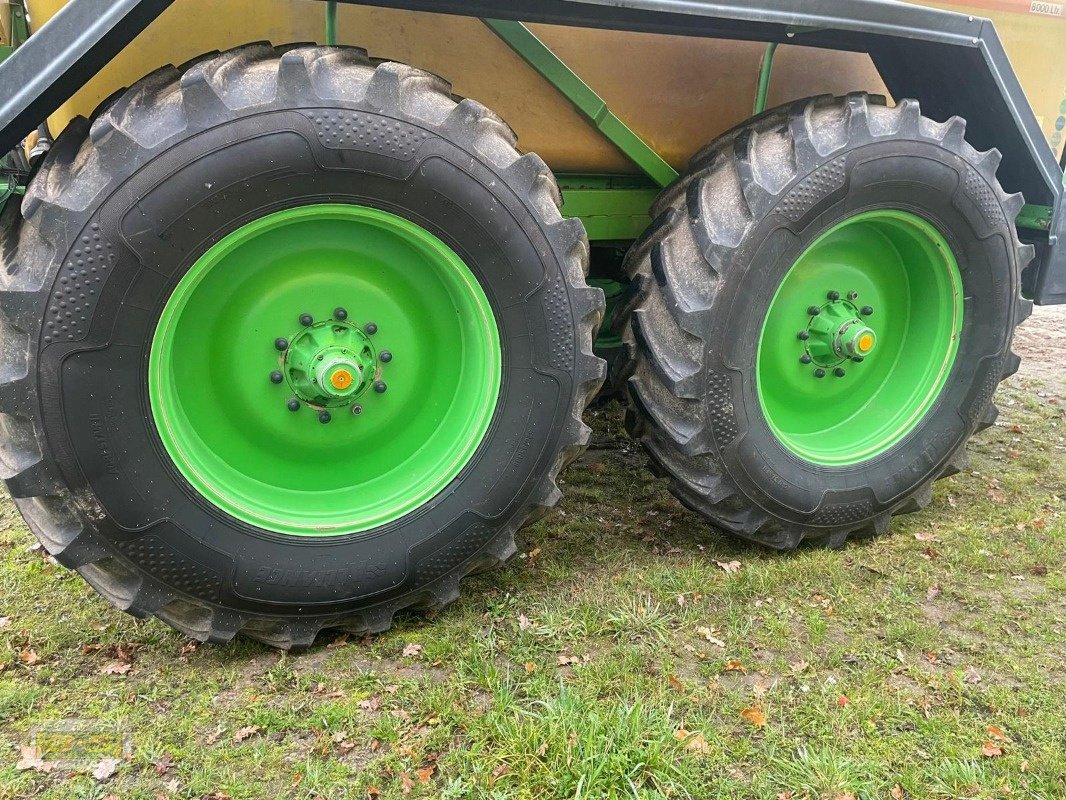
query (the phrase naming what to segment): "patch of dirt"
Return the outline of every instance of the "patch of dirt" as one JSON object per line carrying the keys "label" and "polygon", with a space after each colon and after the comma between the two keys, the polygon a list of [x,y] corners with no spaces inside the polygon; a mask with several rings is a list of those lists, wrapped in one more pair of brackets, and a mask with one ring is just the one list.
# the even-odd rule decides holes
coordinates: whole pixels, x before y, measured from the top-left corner
{"label": "patch of dirt", "polygon": [[1066,392],[1066,305],[1035,307],[1032,316],[1016,330],[1014,348],[1022,360],[1019,376],[1038,379],[1047,383],[1050,388],[1057,393]]}

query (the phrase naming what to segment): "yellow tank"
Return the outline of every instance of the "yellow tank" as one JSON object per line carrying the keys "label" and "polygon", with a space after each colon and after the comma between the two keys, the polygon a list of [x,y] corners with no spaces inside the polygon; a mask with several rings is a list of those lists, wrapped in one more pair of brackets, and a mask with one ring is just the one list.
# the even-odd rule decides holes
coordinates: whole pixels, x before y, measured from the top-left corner
{"label": "yellow tank", "polygon": [[[605,99],[612,110],[675,167],[682,167],[693,152],[722,131],[750,117],[763,45],[757,43],[535,25],[532,30]],[[634,166],[581,117],[563,97],[477,19],[341,4],[338,17],[338,42],[366,47],[372,56],[394,59],[429,70],[450,79],[457,94],[477,99],[497,112],[516,129],[523,149],[538,152],[556,171],[633,172]],[[56,133],[75,115],[88,115],[101,100],[164,63],[180,63],[202,53],[254,41],[323,41],[324,3],[307,0],[216,0],[206,18],[202,0],[177,0],[166,12],[56,113],[50,121]],[[967,4],[928,4],[993,18],[1048,140],[1061,153],[1066,96],[1066,20],[1059,5],[1018,0],[980,0]],[[840,94],[857,90],[886,93],[868,56],[786,45],[777,52],[768,106],[819,93]],[[64,5],[64,0],[27,0],[33,29],[40,26]]]}

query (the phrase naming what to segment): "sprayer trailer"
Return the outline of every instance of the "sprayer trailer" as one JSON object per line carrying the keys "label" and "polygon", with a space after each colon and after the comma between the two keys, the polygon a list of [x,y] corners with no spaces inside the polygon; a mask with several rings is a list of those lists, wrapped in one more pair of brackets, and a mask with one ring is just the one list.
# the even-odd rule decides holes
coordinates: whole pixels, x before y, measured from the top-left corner
{"label": "sprayer trailer", "polygon": [[627,396],[626,426],[679,500],[718,530],[783,551],[807,543],[831,547],[888,529],[893,515],[923,509],[937,479],[963,469],[968,439],[995,421],[994,389],[1018,368],[1011,335],[1036,303],[1066,303],[1066,217],[1060,149],[1066,104],[1065,22],[1049,3],[1026,45],[1041,62],[1040,75],[1016,73],[992,21],[973,14],[874,0],[724,4],[688,0],[387,0],[341,4],[300,0],[34,0],[10,4],[0,76],[0,150],[5,156],[0,283],[0,467],[12,497],[45,549],[119,608],[216,643],[242,634],[281,648],[309,646],[323,628],[383,632],[399,609],[438,609],[458,597],[461,579],[514,556],[516,532],[559,502],[558,475],[590,441],[581,413],[599,392]]}

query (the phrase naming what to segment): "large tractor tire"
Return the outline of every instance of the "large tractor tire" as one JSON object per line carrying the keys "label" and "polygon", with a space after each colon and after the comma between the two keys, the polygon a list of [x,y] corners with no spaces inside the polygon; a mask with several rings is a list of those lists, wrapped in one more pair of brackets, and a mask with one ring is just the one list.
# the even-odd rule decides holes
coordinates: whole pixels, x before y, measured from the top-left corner
{"label": "large tractor tire", "polygon": [[1028,316],[1032,304],[1019,296],[1019,273],[1033,252],[1018,240],[1013,221],[1023,203],[1020,195],[1006,195],[995,178],[999,152],[978,152],[965,141],[963,119],[932,122],[912,99],[888,108],[882,99],[856,93],[845,98],[817,97],[772,110],[722,136],[694,158],[686,175],[665,191],[654,208],[655,223],[627,256],[633,290],[614,318],[631,354],[624,368],[631,402],[628,425],[680,501],[726,532],[773,548],[790,549],[805,541],[836,547],[852,535],[884,532],[894,514],[918,510],[930,502],[934,480],[961,470],[968,438],[997,417],[992,397],[999,382],[1019,367],[1010,347],[1014,327]]}
{"label": "large tractor tire", "polygon": [[589,441],[581,413],[602,382],[603,364],[591,351],[604,306],[602,291],[586,287],[588,244],[580,221],[561,219],[559,191],[543,160],[517,152],[512,131],[482,105],[453,97],[445,80],[402,64],[372,61],[354,48],[255,44],[158,71],[104,103],[91,120],[77,120],[57,139],[19,208],[11,203],[4,224],[0,331],[4,343],[0,393],[0,460],[9,489],[33,531],[56,560],[76,570],[112,604],[136,616],[153,615],[192,637],[223,643],[239,633],[281,648],[309,645],[323,627],[362,633],[386,630],[400,608],[436,609],[457,598],[460,578],[506,561],[515,551],[515,531],[558,501],[557,475]]}

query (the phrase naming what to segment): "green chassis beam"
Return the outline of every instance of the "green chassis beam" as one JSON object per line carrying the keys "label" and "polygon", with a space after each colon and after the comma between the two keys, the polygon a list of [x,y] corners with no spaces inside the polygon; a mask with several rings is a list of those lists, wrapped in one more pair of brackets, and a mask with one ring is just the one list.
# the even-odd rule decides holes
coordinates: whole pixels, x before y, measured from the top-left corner
{"label": "green chassis beam", "polygon": [[605,101],[522,23],[484,18],[483,22],[532,67],[573,103],[576,108],[609,140],[654,181],[661,187],[667,186],[678,177],[678,173],[609,109]]}
{"label": "green chassis beam", "polygon": [[563,216],[581,218],[591,241],[618,241],[631,240],[640,236],[650,223],[649,209],[660,191],[659,187],[647,179],[639,176],[556,174],[564,200]]}
{"label": "green chassis beam", "polygon": [[8,27],[10,40],[8,44],[0,46],[0,62],[4,61],[23,43],[29,38],[29,33],[26,12],[21,0],[14,2],[1,3],[8,6]]}

